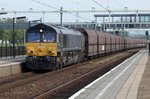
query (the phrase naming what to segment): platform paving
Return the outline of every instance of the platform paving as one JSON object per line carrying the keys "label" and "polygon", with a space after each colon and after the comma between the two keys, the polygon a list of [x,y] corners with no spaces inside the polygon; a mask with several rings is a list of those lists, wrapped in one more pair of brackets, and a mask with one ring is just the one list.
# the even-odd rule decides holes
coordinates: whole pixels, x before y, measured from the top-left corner
{"label": "platform paving", "polygon": [[[140,86],[141,79],[143,79],[142,76],[144,72],[147,61],[148,55],[147,50],[142,50],[136,54],[123,62],[113,69],[101,77],[97,79],[93,82],[82,89],[69,98],[70,99],[137,99],[139,84]],[[144,98],[146,99],[150,99],[150,98]],[[143,87],[140,88],[143,90]],[[144,94],[142,93],[138,92],[141,94]],[[147,95],[148,93],[150,97],[150,95],[148,92]],[[148,75],[144,76],[147,77],[147,76]],[[149,69],[150,71],[150,66]],[[150,81],[149,84],[150,86]],[[140,97],[139,99],[141,99]],[[150,87],[149,88],[150,90]]]}
{"label": "platform paving", "polygon": [[150,57],[149,55],[147,62],[145,70],[141,80],[140,86],[139,86],[137,99],[150,99]]}
{"label": "platform paving", "polygon": [[116,99],[137,99],[138,91],[139,87],[142,77],[143,74],[147,63],[147,59],[148,57],[146,54],[146,56],[141,59],[141,60],[137,65],[137,66],[133,72],[123,86],[120,90],[117,96],[116,95]]}

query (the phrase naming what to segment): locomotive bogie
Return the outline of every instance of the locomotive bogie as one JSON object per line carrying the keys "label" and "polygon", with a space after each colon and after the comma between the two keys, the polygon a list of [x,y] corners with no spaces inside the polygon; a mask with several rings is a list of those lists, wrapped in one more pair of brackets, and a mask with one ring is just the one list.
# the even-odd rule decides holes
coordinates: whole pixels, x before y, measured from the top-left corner
{"label": "locomotive bogie", "polygon": [[30,56],[26,57],[26,63],[28,68],[32,70],[51,70],[56,67],[57,63],[56,65],[56,61],[57,57],[43,56],[44,57],[34,56]]}

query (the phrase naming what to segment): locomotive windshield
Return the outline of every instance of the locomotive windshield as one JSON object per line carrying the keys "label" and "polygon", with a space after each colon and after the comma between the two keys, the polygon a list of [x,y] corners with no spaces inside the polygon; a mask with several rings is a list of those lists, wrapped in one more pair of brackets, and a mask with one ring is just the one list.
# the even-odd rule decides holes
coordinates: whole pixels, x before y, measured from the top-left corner
{"label": "locomotive windshield", "polygon": [[56,42],[56,34],[52,33],[44,32],[46,33],[34,32],[29,32],[31,33],[27,33],[27,42]]}
{"label": "locomotive windshield", "polygon": [[39,42],[40,40],[40,34],[38,33],[28,33],[27,36],[27,42]]}

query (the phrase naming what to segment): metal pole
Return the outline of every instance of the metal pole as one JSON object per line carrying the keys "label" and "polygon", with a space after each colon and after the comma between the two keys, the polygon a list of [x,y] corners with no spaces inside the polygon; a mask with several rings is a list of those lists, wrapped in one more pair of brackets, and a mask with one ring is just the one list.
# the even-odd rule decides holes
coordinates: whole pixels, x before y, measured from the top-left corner
{"label": "metal pole", "polygon": [[97,21],[97,17],[95,17],[95,26],[94,30],[96,30],[98,26]]}
{"label": "metal pole", "polygon": [[150,50],[149,37],[149,31],[148,30],[146,31],[145,32],[147,38],[148,48],[148,54],[150,57]]}
{"label": "metal pole", "polygon": [[149,32],[147,36],[148,46],[148,50],[149,48],[148,54],[150,57],[150,47],[149,36]]}
{"label": "metal pole", "polygon": [[77,11],[76,13],[76,23],[80,22],[79,21],[78,16],[79,18],[79,13]]}
{"label": "metal pole", "polygon": [[24,16],[22,17],[15,17],[17,18],[13,17],[13,33],[12,37],[13,43],[13,57],[17,56],[16,55],[15,44],[15,21],[18,19],[22,19],[27,17]]}
{"label": "metal pole", "polygon": [[23,56],[25,54],[25,50],[23,50],[24,49],[25,49],[26,35],[26,30],[24,28],[23,38],[23,40],[24,38],[23,43],[22,54]]}
{"label": "metal pole", "polygon": [[31,26],[31,22],[30,20],[28,26],[29,24],[29,29]]}
{"label": "metal pole", "polygon": [[110,30],[110,26],[111,22],[110,23],[111,19],[110,21],[111,14],[111,11],[109,11],[109,28]]}
{"label": "metal pole", "polygon": [[15,57],[15,18],[13,18],[13,33],[12,37],[13,43],[13,57]]}
{"label": "metal pole", "polygon": [[150,55],[150,44],[148,44],[149,51],[148,52],[149,57]]}
{"label": "metal pole", "polygon": [[60,11],[60,24],[62,27],[62,19],[63,15],[62,17],[63,13],[63,8],[61,6]]}

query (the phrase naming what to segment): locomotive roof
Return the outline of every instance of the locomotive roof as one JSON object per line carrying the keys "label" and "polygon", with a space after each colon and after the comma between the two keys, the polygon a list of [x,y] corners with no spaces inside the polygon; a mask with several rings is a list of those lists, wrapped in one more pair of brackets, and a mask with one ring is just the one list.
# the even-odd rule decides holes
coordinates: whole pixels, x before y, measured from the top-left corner
{"label": "locomotive roof", "polygon": [[68,34],[81,35],[81,33],[79,31],[71,29],[65,28],[67,27],[57,26],[53,26],[49,24],[44,23],[40,23],[36,25],[29,28],[28,31],[36,29],[40,29],[53,30],[57,33],[59,34],[63,33],[61,34]]}

